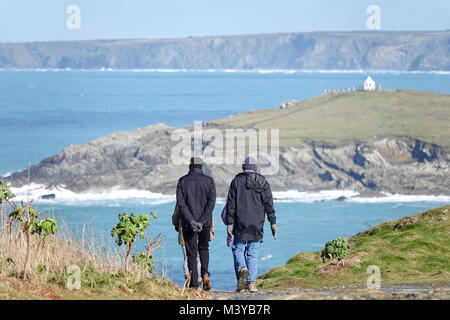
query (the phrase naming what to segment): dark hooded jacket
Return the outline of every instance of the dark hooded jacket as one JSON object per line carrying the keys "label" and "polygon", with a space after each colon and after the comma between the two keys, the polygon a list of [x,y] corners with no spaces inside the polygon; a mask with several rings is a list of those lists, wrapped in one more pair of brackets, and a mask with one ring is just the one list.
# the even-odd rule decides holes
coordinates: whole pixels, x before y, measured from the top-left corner
{"label": "dark hooded jacket", "polygon": [[226,217],[227,225],[234,224],[233,233],[236,238],[243,241],[260,240],[263,238],[265,214],[267,214],[267,218],[271,225],[276,223],[276,219],[271,189],[269,184],[264,176],[252,171],[248,171],[237,174],[230,185],[227,201],[227,210]]}
{"label": "dark hooded jacket", "polygon": [[177,193],[176,191],[177,204],[181,213],[181,223],[182,227],[189,227],[192,220],[203,223],[205,227],[210,227],[212,224],[212,212],[214,208],[216,199],[216,191],[214,179],[204,174],[201,168],[192,168],[187,175],[180,178],[177,185]]}

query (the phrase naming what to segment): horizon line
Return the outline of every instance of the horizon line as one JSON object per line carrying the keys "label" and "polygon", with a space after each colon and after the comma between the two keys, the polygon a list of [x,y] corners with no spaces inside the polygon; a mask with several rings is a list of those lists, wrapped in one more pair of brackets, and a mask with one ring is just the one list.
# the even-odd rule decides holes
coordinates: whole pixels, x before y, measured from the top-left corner
{"label": "horizon line", "polygon": [[334,31],[330,30],[317,31],[288,31],[253,33],[231,34],[204,35],[171,37],[149,38],[98,38],[71,40],[56,39],[52,40],[41,40],[19,41],[0,41],[0,44],[19,44],[42,43],[67,42],[78,42],[101,41],[162,41],[173,40],[196,39],[218,37],[242,37],[249,36],[272,35],[297,34],[311,34],[330,33],[328,34],[337,33],[367,33],[367,34],[392,33],[450,33],[450,29],[436,30],[365,30],[338,30]]}

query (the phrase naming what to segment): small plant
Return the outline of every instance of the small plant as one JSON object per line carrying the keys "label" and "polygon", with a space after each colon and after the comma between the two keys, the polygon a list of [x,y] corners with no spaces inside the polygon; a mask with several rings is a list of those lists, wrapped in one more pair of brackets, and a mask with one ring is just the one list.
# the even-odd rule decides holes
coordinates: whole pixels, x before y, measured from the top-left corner
{"label": "small plant", "polygon": [[26,236],[27,246],[24,269],[24,277],[27,277],[28,265],[30,259],[31,249],[31,238],[32,234],[37,234],[41,237],[40,243],[45,241],[49,235],[58,233],[57,222],[54,218],[47,218],[39,220],[40,213],[35,209],[31,207],[31,200],[26,207],[22,204],[21,206],[14,206],[14,210],[9,214],[10,223],[17,221],[20,225],[20,232]]}
{"label": "small plant", "polygon": [[[7,224],[9,227],[9,223],[7,221],[7,212],[9,201],[15,197],[15,196],[10,190],[8,186],[4,181],[0,181],[0,227],[1,233],[0,235],[3,235],[3,232],[6,230],[5,227]],[[3,241],[3,236],[2,239]]]}
{"label": "small plant", "polygon": [[41,273],[46,271],[47,270],[47,266],[43,264],[40,264],[39,266],[38,264],[37,271]]}
{"label": "small plant", "polygon": [[321,257],[323,262],[325,263],[326,259],[333,259],[337,258],[338,260],[339,261],[345,258],[347,251],[349,248],[349,246],[346,238],[338,237],[337,239],[328,241],[325,245],[325,246],[321,253]]}
{"label": "small plant", "polygon": [[31,244],[31,234],[33,230],[33,227],[39,216],[39,212],[35,210],[35,209],[31,207],[31,202],[30,200],[27,206],[28,207],[24,207],[23,202],[21,206],[15,206],[13,211],[11,212],[9,216],[11,223],[14,221],[20,222],[21,232],[25,234],[27,243],[26,254],[23,272],[24,277],[27,277],[28,266],[30,258]]}
{"label": "small plant", "polygon": [[[163,242],[164,236],[160,233],[153,241],[151,235],[145,234],[145,242],[144,246],[146,250],[146,253],[143,252],[133,255],[133,263],[138,266],[146,270],[151,273],[155,266],[152,253],[158,249],[166,247],[161,245],[162,240]],[[157,216],[152,213],[152,215],[156,220]]]}
{"label": "small plant", "polygon": [[127,247],[125,255],[125,271],[128,271],[128,266],[130,255],[132,248],[137,236],[140,236],[141,239],[144,239],[144,230],[148,227],[149,223],[149,215],[143,214],[137,216],[134,212],[129,214],[127,213],[123,213],[118,215],[119,222],[115,225],[111,231],[111,236],[116,237],[115,242],[120,246],[125,243]]}
{"label": "small plant", "polygon": [[4,181],[0,181],[0,203],[2,203],[5,201],[7,201],[15,197],[15,196],[10,190],[8,186]]}
{"label": "small plant", "polygon": [[135,253],[132,257],[132,262],[138,267],[146,270],[150,272],[152,272],[154,268],[153,255],[150,255],[147,259],[147,253],[143,252],[139,252],[141,253]]}
{"label": "small plant", "polygon": [[57,223],[56,219],[52,218],[47,218],[39,220],[33,223],[31,233],[39,235],[40,239],[40,243],[43,245],[50,235],[54,235],[58,232]]}

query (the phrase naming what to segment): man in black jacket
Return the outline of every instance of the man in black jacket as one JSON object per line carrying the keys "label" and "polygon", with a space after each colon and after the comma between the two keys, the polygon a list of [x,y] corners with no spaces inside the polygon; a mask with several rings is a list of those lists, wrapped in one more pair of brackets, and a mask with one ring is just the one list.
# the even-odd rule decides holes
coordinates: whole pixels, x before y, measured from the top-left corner
{"label": "man in black jacket", "polygon": [[214,179],[202,173],[202,159],[195,157],[191,159],[188,174],[179,179],[176,192],[177,204],[181,213],[181,222],[186,249],[189,270],[191,273],[190,287],[199,288],[197,265],[197,255],[200,254],[201,268],[201,276],[203,280],[203,290],[211,290],[210,280],[209,282],[210,273],[208,272],[209,258],[209,249],[210,233],[212,222],[212,213],[216,199],[216,192]]}
{"label": "man in black jacket", "polygon": [[258,248],[263,236],[263,231],[265,216],[266,213],[271,226],[272,233],[275,240],[278,233],[271,189],[265,177],[257,173],[257,166],[256,162],[253,158],[247,157],[242,166],[243,172],[235,176],[230,186],[227,201],[227,211],[226,215],[227,231],[229,235],[234,235],[234,241],[232,247],[236,274],[238,282],[237,291],[242,291],[247,285],[250,292],[257,292],[255,281],[257,276],[257,258]]}

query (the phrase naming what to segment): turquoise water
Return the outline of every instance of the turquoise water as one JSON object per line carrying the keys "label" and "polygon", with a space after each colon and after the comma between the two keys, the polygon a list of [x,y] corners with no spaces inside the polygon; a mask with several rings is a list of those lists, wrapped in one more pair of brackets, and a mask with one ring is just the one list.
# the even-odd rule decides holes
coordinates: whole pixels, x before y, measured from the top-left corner
{"label": "turquoise water", "polygon": [[[0,71],[0,136],[2,140],[0,151],[0,175],[26,168],[29,161],[36,164],[44,158],[57,153],[70,144],[80,144],[116,131],[126,131],[162,122],[172,126],[192,125],[194,120],[211,120],[250,110],[279,107],[282,102],[291,99],[301,100],[320,94],[326,89],[343,89],[361,87],[368,73],[280,73],[194,72],[115,72],[52,71],[46,72],[22,71]],[[375,81],[385,89],[392,88],[416,89],[450,93],[450,74],[372,73]]]}
{"label": "turquoise water", "polygon": [[[192,125],[194,120],[211,120],[250,110],[278,107],[282,102],[291,99],[302,100],[321,93],[326,89],[344,89],[361,86],[368,74],[360,73],[264,73],[194,72],[163,73],[159,72],[96,72],[66,71],[56,72],[0,71],[0,134],[2,141],[0,152],[0,175],[26,168],[28,161],[35,163],[60,151],[69,144],[80,144],[119,130],[130,130],[162,122],[172,126]],[[398,218],[446,203],[437,201],[415,202],[360,203],[327,201],[310,203],[300,202],[276,202],[276,208],[280,233],[279,239],[273,240],[266,224],[266,236],[259,255],[259,273],[285,262],[298,251],[319,250],[327,240],[340,236],[350,236],[369,227],[386,220]],[[53,212],[58,219],[64,219],[71,230],[79,234],[84,223],[90,225],[108,241],[112,241],[109,232],[117,219],[117,214],[123,211],[147,213],[151,210],[157,212],[160,218],[149,227],[152,234],[164,233],[167,247],[155,253],[159,270],[164,266],[169,277],[181,285],[183,278],[181,249],[177,242],[177,235],[171,224],[171,216],[174,204],[171,200],[130,199],[118,201],[110,201],[35,202],[39,210]],[[216,239],[211,242],[211,259],[210,268],[214,288],[233,289],[235,285],[232,257],[230,250],[225,244],[225,229],[219,217],[224,201],[219,201],[214,212],[216,219]],[[379,73],[371,76],[385,89],[392,88],[418,89],[450,93],[450,74],[435,74]]]}
{"label": "turquoise water", "polygon": [[[281,265],[298,252],[320,250],[326,242],[339,236],[351,236],[372,226],[387,220],[395,219],[445,204],[440,202],[378,203],[359,203],[330,201],[311,203],[275,203],[279,236],[277,240],[273,240],[268,223],[265,224],[265,233],[264,240],[260,248],[258,261],[259,267],[259,274],[277,265]],[[159,215],[158,220],[153,220],[148,230],[155,236],[160,233],[165,235],[164,243],[166,247],[155,252],[157,270],[161,271],[163,266],[169,277],[175,282],[181,285],[185,281],[182,266],[182,252],[177,240],[177,235],[171,223],[171,216],[173,211],[174,203],[155,204],[134,202],[105,202],[83,203],[66,205],[45,203],[37,206],[45,212],[52,209],[57,217],[62,217],[76,234],[80,234],[84,224],[94,227],[97,232],[107,242],[112,240],[109,232],[117,220],[117,214],[124,210],[142,213],[153,211]],[[223,201],[219,201],[214,211],[214,216],[216,223],[216,237],[210,244],[210,268],[212,285],[217,289],[230,290],[235,289],[235,279],[231,249],[226,246],[226,230],[220,218],[220,213],[224,205]],[[142,242],[138,242],[135,252],[139,250],[143,251]]]}

